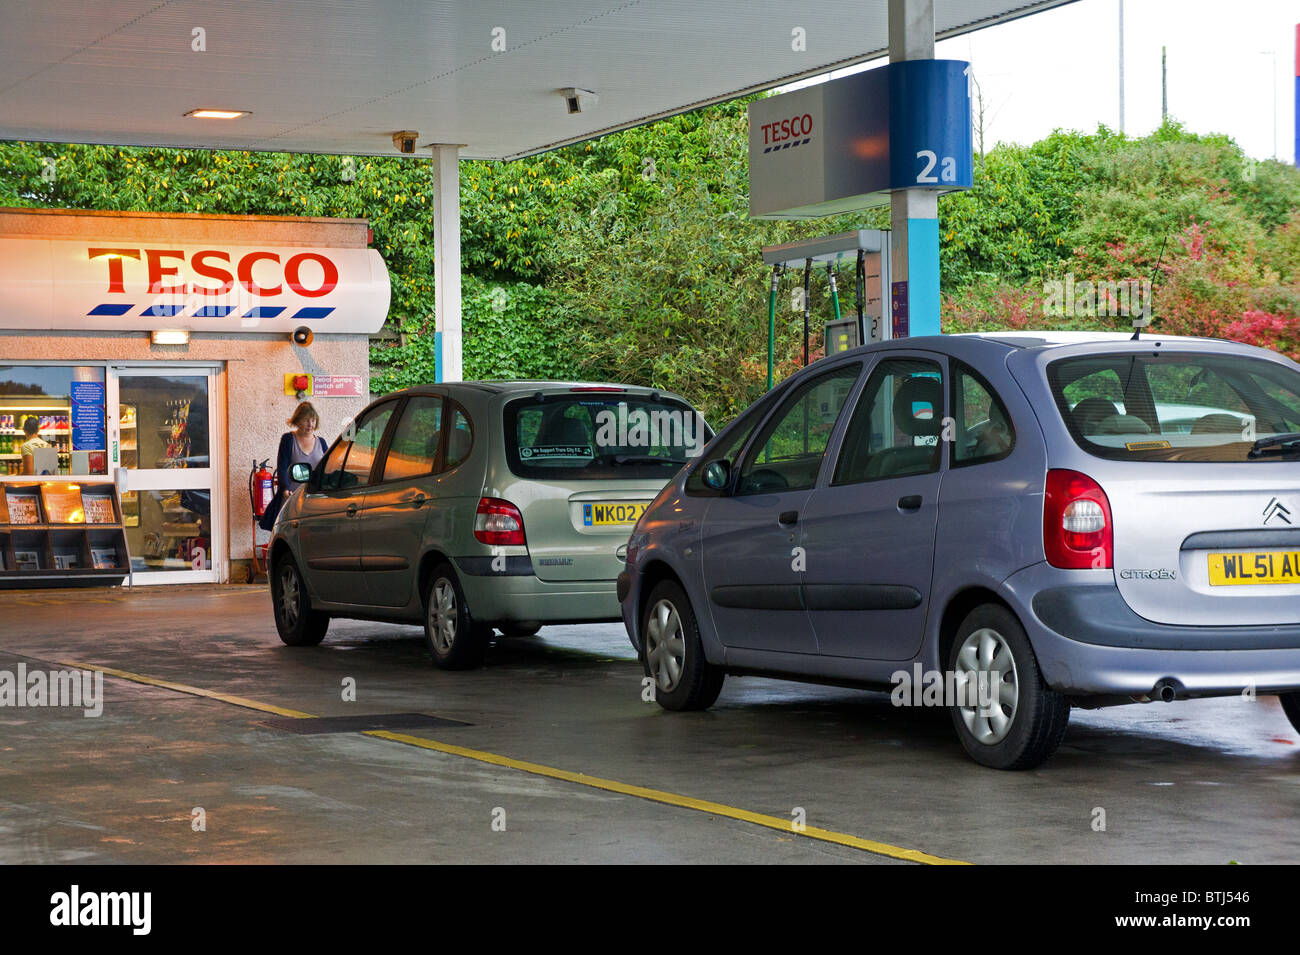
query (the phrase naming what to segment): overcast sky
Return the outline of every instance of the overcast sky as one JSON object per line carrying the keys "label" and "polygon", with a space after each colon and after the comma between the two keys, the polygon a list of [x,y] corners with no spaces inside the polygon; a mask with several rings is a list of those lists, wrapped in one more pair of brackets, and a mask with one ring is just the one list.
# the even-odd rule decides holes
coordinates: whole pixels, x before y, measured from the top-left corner
{"label": "overcast sky", "polygon": [[[1300,15],[1298,0],[1125,0],[1125,132],[1143,136],[1159,125],[1161,109],[1161,45],[1167,46],[1168,114],[1198,133],[1227,133],[1250,155],[1260,159],[1274,156],[1274,97],[1276,88],[1276,155],[1294,163],[1295,32]],[[1093,131],[1100,122],[1118,128],[1118,0],[1079,0],[1068,5],[937,44],[936,57],[971,61],[985,97],[985,149],[1000,141],[1030,143],[1059,128]]]}

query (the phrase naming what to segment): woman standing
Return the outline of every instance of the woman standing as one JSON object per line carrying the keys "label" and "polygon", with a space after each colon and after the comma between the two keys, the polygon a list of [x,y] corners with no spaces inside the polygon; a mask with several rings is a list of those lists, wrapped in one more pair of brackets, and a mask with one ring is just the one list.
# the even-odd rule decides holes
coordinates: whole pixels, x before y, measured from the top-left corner
{"label": "woman standing", "polygon": [[299,463],[306,464],[313,469],[324,456],[327,449],[324,440],[315,433],[319,426],[319,416],[311,403],[303,401],[287,422],[293,428],[282,436],[277,457],[277,471],[281,493],[276,496],[259,522],[261,528],[270,532],[282,507],[299,485],[291,476],[292,466]]}

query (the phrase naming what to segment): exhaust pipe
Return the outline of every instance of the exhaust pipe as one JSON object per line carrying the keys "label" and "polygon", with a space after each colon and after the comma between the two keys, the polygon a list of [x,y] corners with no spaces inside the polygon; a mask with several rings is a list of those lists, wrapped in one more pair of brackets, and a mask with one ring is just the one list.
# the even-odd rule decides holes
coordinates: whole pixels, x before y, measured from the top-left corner
{"label": "exhaust pipe", "polygon": [[1154,686],[1150,694],[1150,699],[1170,703],[1185,695],[1185,689],[1179,680],[1171,677],[1165,677],[1158,681]]}

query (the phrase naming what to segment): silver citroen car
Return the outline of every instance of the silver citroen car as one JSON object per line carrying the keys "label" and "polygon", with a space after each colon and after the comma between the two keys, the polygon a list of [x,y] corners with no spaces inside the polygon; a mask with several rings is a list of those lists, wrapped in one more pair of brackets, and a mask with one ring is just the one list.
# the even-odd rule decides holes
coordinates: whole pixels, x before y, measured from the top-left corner
{"label": "silver citroen car", "polygon": [[1300,730],[1300,365],[1271,352],[1227,341],[1095,333],[1022,333],[922,337],[866,346],[817,362],[778,387],[737,418],[656,499],[634,528],[619,588],[625,626],[665,709],[700,709],[714,703],[726,674],[750,673],[889,690],[896,703],[946,705],[964,749],[978,762],[1001,769],[1032,768],[1052,754],[1064,735],[1071,707],[1242,694],[1278,694],[1289,720]]}

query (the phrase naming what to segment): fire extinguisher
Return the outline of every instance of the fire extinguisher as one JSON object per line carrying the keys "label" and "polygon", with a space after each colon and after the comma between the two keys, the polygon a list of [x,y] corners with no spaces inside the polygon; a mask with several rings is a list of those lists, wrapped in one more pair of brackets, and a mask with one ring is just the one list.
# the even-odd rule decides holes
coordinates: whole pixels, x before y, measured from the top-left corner
{"label": "fire extinguisher", "polygon": [[254,516],[258,518],[262,517],[274,499],[276,478],[274,472],[269,469],[269,459],[258,464],[254,458],[253,469],[250,474],[249,489]]}

